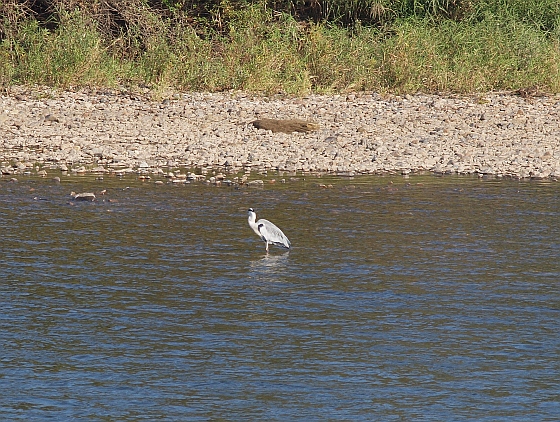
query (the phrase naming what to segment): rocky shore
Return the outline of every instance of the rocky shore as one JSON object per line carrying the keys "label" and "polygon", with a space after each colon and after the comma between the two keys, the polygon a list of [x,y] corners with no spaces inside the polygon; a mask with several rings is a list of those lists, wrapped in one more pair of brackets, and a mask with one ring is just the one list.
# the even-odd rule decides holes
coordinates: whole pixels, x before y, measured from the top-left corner
{"label": "rocky shore", "polygon": [[[94,93],[13,88],[0,97],[0,167],[5,178],[15,174],[41,172],[44,176],[52,169],[74,172],[115,172],[166,173],[179,167],[207,169],[304,172],[334,172],[344,174],[405,174],[428,171],[446,174],[473,174],[525,178],[560,178],[560,96],[524,98],[510,93],[493,93],[469,96],[447,96],[425,95],[383,97],[377,94],[313,95],[304,98],[262,97],[237,93],[200,93],[178,94],[162,101],[151,101],[144,95],[110,90]],[[320,129],[305,133],[275,133],[257,128],[250,123],[258,119],[289,119],[293,118],[316,122]]]}

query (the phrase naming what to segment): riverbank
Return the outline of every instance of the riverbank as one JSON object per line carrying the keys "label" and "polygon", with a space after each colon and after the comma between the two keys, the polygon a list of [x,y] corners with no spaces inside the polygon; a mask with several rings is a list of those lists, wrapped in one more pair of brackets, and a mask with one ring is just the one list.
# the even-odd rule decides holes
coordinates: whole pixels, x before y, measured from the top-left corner
{"label": "riverbank", "polygon": [[[509,93],[492,93],[468,96],[408,95],[403,97],[361,93],[329,96],[313,95],[302,98],[256,96],[239,93],[200,93],[176,94],[165,100],[155,102],[141,94],[108,90],[98,92],[37,90],[14,88],[0,98],[0,162],[4,177],[20,173],[57,169],[78,172],[167,172],[178,167],[206,169],[303,172],[332,172],[346,174],[369,174],[431,172],[448,174],[475,174],[522,178],[560,178],[560,96],[523,97]],[[286,119],[297,118],[319,123],[319,130],[307,133],[275,133],[255,128],[250,122],[260,118]]]}

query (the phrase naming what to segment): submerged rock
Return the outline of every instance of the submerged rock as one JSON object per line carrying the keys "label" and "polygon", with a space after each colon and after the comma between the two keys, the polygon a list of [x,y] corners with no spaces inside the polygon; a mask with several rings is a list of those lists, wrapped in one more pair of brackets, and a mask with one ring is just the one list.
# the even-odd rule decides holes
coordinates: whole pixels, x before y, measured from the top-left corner
{"label": "submerged rock", "polygon": [[71,192],[71,196],[76,200],[81,201],[94,201],[96,198],[95,194],[90,192],[79,193]]}

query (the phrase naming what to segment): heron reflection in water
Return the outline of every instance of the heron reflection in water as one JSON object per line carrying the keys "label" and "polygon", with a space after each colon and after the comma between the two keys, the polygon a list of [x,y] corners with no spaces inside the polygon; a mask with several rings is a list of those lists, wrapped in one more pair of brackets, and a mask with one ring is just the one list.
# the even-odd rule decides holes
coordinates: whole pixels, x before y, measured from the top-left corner
{"label": "heron reflection in water", "polygon": [[271,222],[265,219],[260,219],[256,222],[256,213],[252,208],[248,208],[248,221],[249,225],[253,230],[266,244],[266,251],[268,254],[269,248],[269,244],[271,244],[288,249],[290,248],[291,244],[289,240],[279,228]]}
{"label": "heron reflection in water", "polygon": [[294,263],[290,259],[290,253],[266,254],[250,257],[249,266],[246,272],[246,279],[248,283],[254,285],[256,289],[266,289],[277,283],[284,284],[289,283],[292,279],[297,279],[297,275],[294,271]]}

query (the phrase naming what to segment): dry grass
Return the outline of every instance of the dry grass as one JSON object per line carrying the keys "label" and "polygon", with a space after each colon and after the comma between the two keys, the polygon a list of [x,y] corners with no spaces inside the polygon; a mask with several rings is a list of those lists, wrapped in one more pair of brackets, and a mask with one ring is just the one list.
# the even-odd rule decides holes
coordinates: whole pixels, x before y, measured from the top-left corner
{"label": "dry grass", "polygon": [[[168,90],[242,90],[269,94],[279,92],[301,95],[311,92],[327,93],[366,90],[401,93],[416,92],[468,92],[518,89],[537,85],[541,91],[560,92],[560,28],[541,30],[530,22],[508,16],[488,15],[485,19],[439,20],[413,18],[393,21],[389,27],[365,27],[356,22],[350,29],[331,24],[296,21],[292,16],[259,6],[221,11],[220,31],[200,30],[186,20],[166,18],[148,9],[134,9],[135,0],[126,0],[121,11],[127,26],[101,31],[94,14],[77,9],[71,12],[59,12],[57,24],[51,29],[32,19],[22,20],[25,14],[15,14],[16,27],[5,20],[1,29],[4,36],[0,43],[0,85],[23,84],[40,84],[60,87],[83,86],[142,85],[161,93]],[[388,2],[376,2],[379,7],[389,7]]]}

